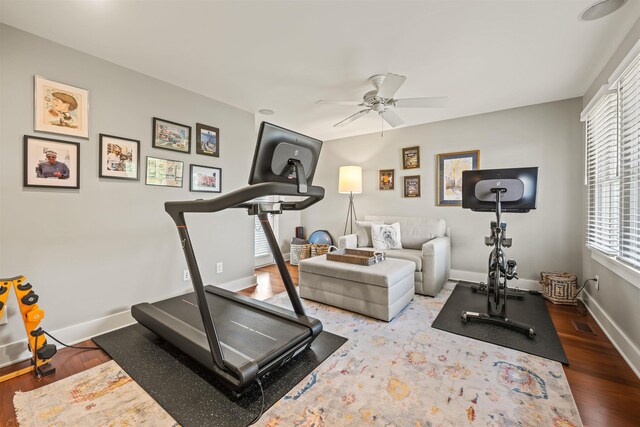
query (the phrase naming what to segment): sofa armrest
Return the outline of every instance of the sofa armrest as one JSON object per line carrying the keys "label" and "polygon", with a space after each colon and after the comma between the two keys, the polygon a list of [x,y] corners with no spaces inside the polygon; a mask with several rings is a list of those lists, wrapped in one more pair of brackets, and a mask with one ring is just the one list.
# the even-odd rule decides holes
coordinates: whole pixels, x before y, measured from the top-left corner
{"label": "sofa armrest", "polygon": [[357,248],[357,235],[355,234],[348,234],[350,235],[340,236],[338,240],[338,248],[341,249],[353,249]]}
{"label": "sofa armrest", "polygon": [[450,238],[447,236],[442,236],[444,237],[435,238],[428,241],[423,244],[422,248],[422,252],[423,256],[428,255],[426,256],[441,255],[439,254],[445,255],[445,252],[449,249],[450,245]]}
{"label": "sofa armrest", "polygon": [[449,278],[451,261],[451,249],[450,238],[447,236],[433,239],[423,244],[422,249],[423,267],[422,271],[423,275],[422,285],[422,289],[420,293],[433,296],[437,294]]}

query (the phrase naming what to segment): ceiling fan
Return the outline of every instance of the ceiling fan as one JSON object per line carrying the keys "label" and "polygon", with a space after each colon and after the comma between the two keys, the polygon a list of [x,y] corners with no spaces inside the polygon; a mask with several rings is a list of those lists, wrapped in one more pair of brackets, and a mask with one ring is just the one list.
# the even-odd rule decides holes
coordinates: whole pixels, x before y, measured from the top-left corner
{"label": "ceiling fan", "polygon": [[339,127],[344,126],[356,120],[372,111],[377,112],[388,124],[394,128],[404,123],[402,119],[393,111],[396,108],[437,108],[446,106],[448,99],[447,97],[429,97],[413,98],[395,99],[394,95],[406,80],[406,76],[390,73],[384,75],[374,75],[367,80],[376,88],[364,94],[362,101],[318,100],[315,104],[324,104],[345,105],[362,106],[366,108],[335,124],[334,127]]}

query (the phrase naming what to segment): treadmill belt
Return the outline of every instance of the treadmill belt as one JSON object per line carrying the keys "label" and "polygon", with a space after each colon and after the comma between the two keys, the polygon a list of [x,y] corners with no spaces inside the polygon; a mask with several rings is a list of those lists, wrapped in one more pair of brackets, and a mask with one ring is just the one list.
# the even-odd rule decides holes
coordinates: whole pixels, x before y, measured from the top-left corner
{"label": "treadmill belt", "polygon": [[[219,337],[225,359],[237,359],[227,352],[232,352],[243,359],[254,359],[260,365],[269,361],[273,355],[281,352],[283,348],[290,348],[311,335],[309,329],[303,325],[288,321],[268,313],[256,310],[241,304],[207,292],[206,295],[213,322]],[[204,332],[204,328],[194,293],[183,295],[151,304],[200,330]],[[208,347],[206,340],[206,335],[202,334],[203,344]]]}

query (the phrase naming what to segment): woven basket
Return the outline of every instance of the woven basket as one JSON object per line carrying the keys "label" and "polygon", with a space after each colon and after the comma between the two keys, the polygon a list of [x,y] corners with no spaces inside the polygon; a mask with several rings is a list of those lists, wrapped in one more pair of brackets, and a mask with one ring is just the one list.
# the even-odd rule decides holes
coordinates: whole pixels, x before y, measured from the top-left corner
{"label": "woven basket", "polygon": [[298,265],[299,261],[310,257],[310,253],[311,245],[307,244],[290,244],[290,265]]}
{"label": "woven basket", "polygon": [[322,255],[326,254],[329,250],[330,245],[328,244],[311,244],[310,247],[310,256],[313,257]]}
{"label": "woven basket", "polygon": [[577,278],[574,274],[558,272],[541,272],[541,277],[540,282],[543,287],[543,297],[555,304],[577,305],[575,299],[577,291]]}

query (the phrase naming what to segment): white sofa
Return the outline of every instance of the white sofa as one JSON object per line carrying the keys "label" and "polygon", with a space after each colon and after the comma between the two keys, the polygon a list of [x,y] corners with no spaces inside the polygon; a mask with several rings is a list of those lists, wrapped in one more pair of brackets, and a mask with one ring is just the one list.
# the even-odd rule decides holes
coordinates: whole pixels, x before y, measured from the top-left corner
{"label": "white sofa", "polygon": [[[413,261],[415,265],[415,292],[419,294],[434,296],[438,293],[450,276],[451,250],[449,231],[443,219],[437,220],[429,218],[392,216],[365,216],[363,221],[368,222],[390,224],[398,222],[400,226],[402,249],[388,249],[384,251],[387,257]],[[356,233],[339,237],[339,248],[371,248],[371,227],[364,227],[354,224],[357,229]]]}

